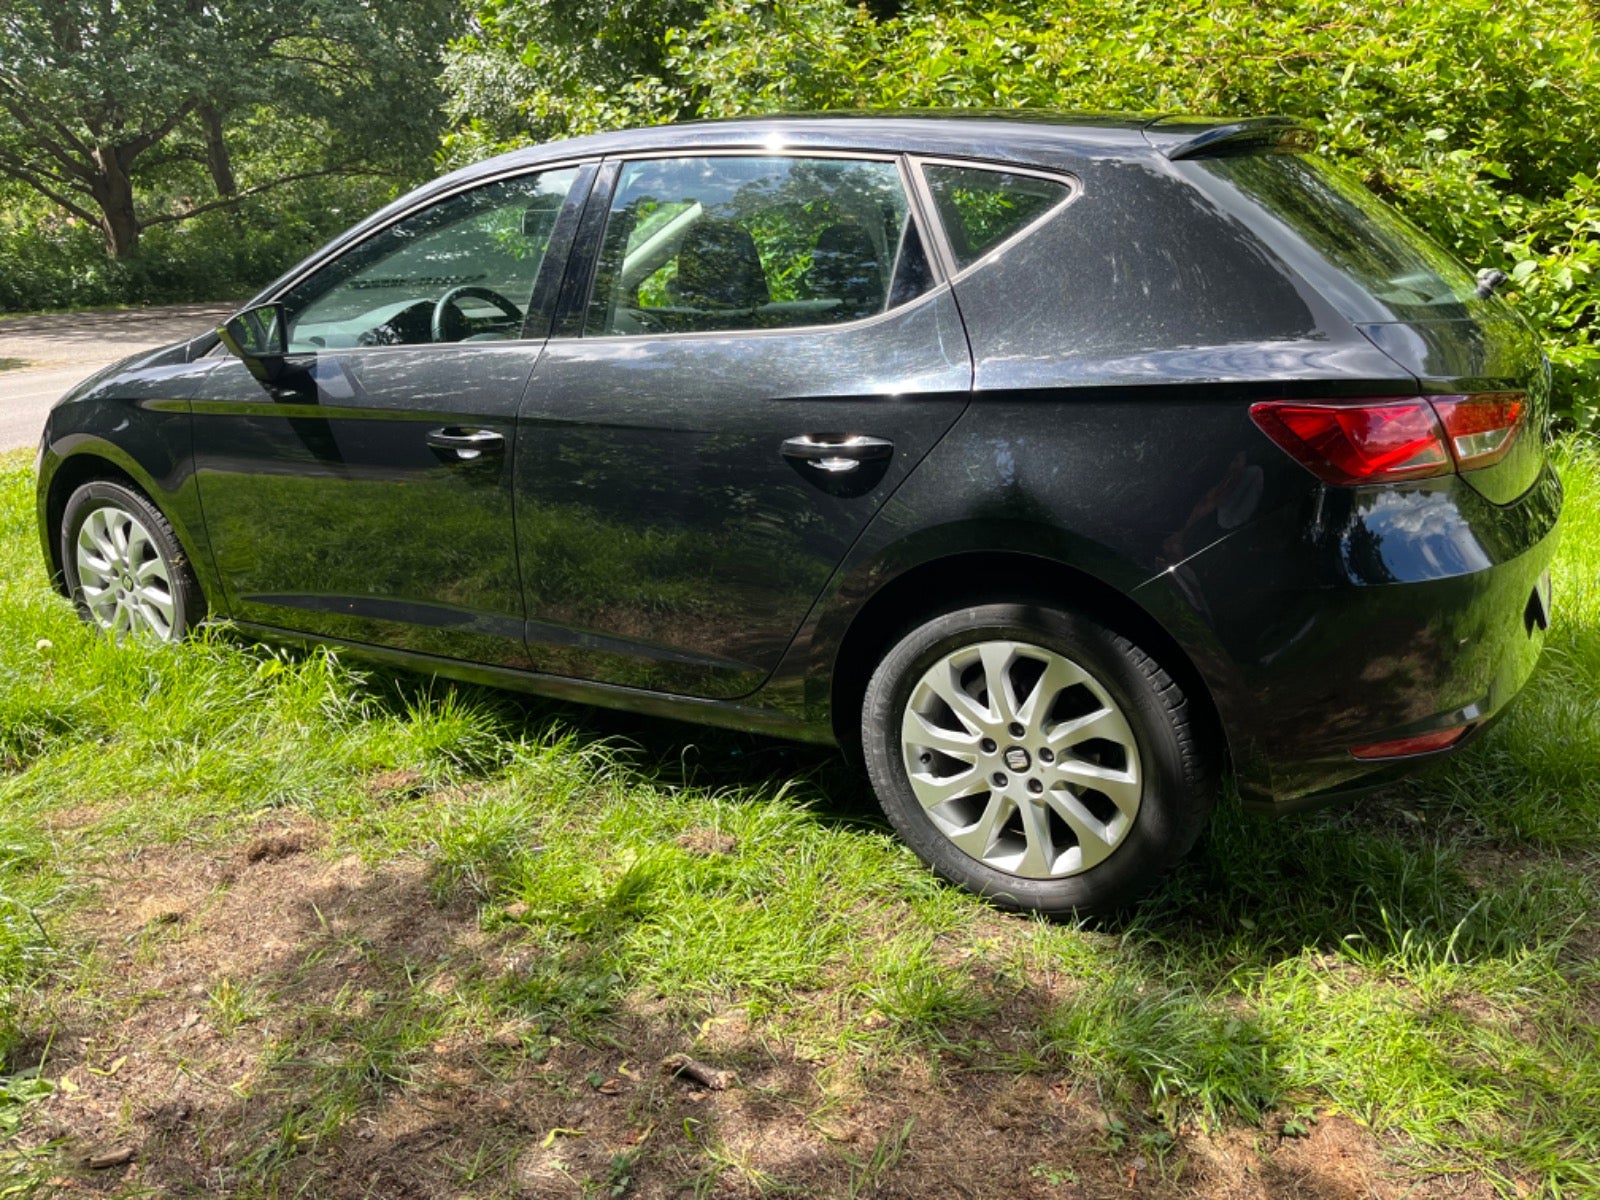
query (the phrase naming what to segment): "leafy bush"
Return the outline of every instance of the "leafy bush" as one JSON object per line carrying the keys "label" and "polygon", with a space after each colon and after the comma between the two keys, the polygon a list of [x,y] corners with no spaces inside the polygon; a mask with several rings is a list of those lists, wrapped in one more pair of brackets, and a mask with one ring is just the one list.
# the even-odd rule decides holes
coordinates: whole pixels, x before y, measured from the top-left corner
{"label": "leafy bush", "polygon": [[[981,3],[916,0],[904,7],[833,0],[714,0],[696,25],[666,29],[666,53],[636,59],[637,76],[591,103],[555,102],[522,70],[537,54],[519,35],[534,27],[528,14],[552,11],[551,0],[481,0],[492,19],[453,56],[454,114],[464,123],[452,151],[479,153],[514,140],[507,114],[518,114],[524,139],[674,117],[862,107],[984,107],[1241,115],[1281,113],[1306,119],[1320,134],[1322,152],[1344,162],[1474,267],[1500,267],[1513,277],[1512,298],[1542,332],[1555,367],[1560,413],[1582,427],[1600,424],[1600,140],[1600,50],[1594,6],[1561,0],[1093,0]],[[680,1],[632,2],[634,21],[670,21],[683,11]],[[520,109],[506,90],[519,77],[540,103]]]}
{"label": "leafy bush", "polygon": [[8,203],[0,213],[0,311],[241,299],[276,277],[333,235],[391,198],[396,185],[365,180],[306,183],[266,197],[246,199],[234,210],[214,210],[184,222],[152,226],[142,237],[137,255],[124,261],[107,258],[100,230],[83,222],[61,218],[41,203]]}

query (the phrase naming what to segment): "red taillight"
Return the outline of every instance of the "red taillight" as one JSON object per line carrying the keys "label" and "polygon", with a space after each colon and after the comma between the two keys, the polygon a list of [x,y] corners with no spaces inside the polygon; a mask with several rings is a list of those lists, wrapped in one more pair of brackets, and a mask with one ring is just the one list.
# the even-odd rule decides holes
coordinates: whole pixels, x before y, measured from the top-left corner
{"label": "red taillight", "polygon": [[1401,758],[1441,751],[1455,745],[1474,727],[1469,725],[1436,731],[1408,738],[1356,747],[1349,750],[1352,756],[1359,759],[1378,759]]}
{"label": "red taillight", "polygon": [[1252,405],[1252,419],[1274,442],[1327,483],[1346,485],[1412,480],[1483,467],[1501,460],[1510,449],[1526,410],[1526,397],[1520,393],[1497,393],[1473,396],[1388,398],[1336,404],[1267,401]]}
{"label": "red taillight", "polygon": [[1338,406],[1275,401],[1258,403],[1251,408],[1252,418],[1275,442],[1327,483],[1350,484],[1406,480],[1448,473],[1453,469],[1437,419],[1426,400],[1412,399]]}

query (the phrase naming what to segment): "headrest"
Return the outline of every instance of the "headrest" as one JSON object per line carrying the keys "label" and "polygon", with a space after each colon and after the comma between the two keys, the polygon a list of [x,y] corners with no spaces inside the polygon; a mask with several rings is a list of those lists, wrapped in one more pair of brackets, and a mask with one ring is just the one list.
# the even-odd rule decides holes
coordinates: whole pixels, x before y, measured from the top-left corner
{"label": "headrest", "polygon": [[769,302],[770,294],[755,243],[749,232],[731,220],[705,218],[695,223],[687,232],[678,248],[676,277],[667,288],[675,303],[694,308],[752,308]]}
{"label": "headrest", "polygon": [[819,236],[813,253],[809,277],[813,293],[819,297],[839,298],[847,310],[859,314],[881,308],[884,298],[884,287],[878,254],[868,233],[859,224],[841,223],[826,227]]}

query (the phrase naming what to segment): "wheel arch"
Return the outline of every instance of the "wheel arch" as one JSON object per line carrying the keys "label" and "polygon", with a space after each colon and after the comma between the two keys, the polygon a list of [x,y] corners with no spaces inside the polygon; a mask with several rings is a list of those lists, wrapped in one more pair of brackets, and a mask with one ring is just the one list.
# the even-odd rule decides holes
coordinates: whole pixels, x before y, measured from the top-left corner
{"label": "wheel arch", "polygon": [[979,603],[1036,598],[1080,611],[1148,651],[1195,702],[1205,731],[1219,755],[1218,767],[1228,769],[1231,749],[1213,692],[1191,655],[1165,625],[1130,595],[1088,572],[1060,560],[1015,550],[963,550],[922,562],[895,575],[870,594],[851,617],[833,655],[829,683],[830,717],[836,741],[852,755],[860,749],[859,715],[870,675],[889,648],[914,626],[952,608]]}
{"label": "wheel arch", "polygon": [[60,532],[68,498],[82,485],[99,480],[117,483],[139,493],[165,517],[185,554],[193,565],[209,606],[214,604],[215,589],[206,569],[207,561],[199,555],[194,536],[174,504],[162,502],[163,489],[131,457],[112,444],[95,441],[75,446],[50,467],[39,496],[39,514],[42,538],[52,587],[69,600],[61,555]]}

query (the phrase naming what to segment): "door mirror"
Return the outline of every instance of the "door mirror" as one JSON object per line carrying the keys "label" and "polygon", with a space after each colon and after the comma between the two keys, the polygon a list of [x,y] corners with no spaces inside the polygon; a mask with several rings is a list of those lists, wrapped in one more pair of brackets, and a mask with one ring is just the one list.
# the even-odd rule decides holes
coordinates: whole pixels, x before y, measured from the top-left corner
{"label": "door mirror", "polygon": [[288,350],[286,317],[282,303],[275,302],[244,310],[232,317],[216,330],[226,348],[243,362],[255,377],[263,382],[277,382],[285,373]]}

